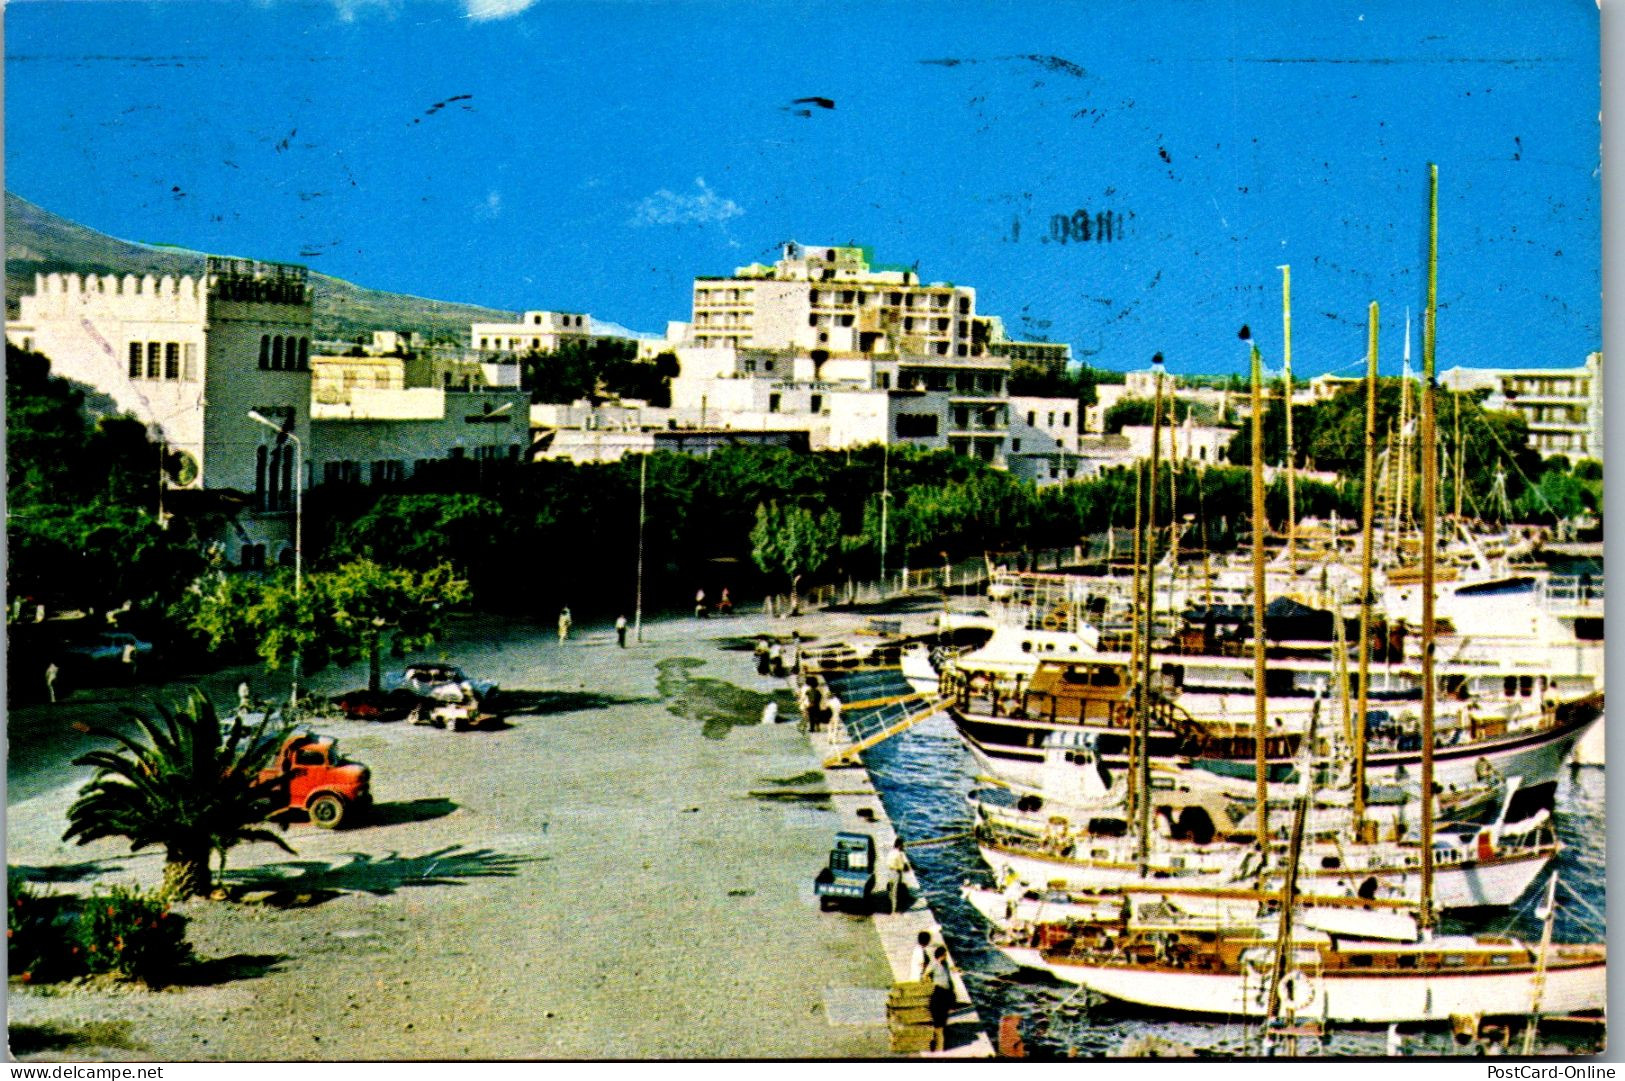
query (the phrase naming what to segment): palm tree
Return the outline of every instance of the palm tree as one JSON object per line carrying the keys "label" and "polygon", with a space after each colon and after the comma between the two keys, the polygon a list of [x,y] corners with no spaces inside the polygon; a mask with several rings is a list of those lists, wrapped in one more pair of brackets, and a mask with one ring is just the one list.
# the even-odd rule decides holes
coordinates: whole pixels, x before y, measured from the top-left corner
{"label": "palm tree", "polygon": [[165,847],[164,891],[174,897],[207,896],[211,890],[210,855],[219,851],[223,869],[225,851],[239,842],[268,841],[291,853],[293,849],[261,824],[285,804],[284,778],[262,774],[273,761],[291,728],[270,712],[251,728],[237,714],[224,726],[206,695],[197,689],[171,710],[158,705],[156,720],[135,710],[125,710],[147,742],[107,728],[91,727],[90,733],[118,742],[122,749],[95,749],[75,759],[73,764],[97,769],[68,811],[69,827],[63,838],[84,844],[103,837],[128,837],[133,851],[157,844]]}

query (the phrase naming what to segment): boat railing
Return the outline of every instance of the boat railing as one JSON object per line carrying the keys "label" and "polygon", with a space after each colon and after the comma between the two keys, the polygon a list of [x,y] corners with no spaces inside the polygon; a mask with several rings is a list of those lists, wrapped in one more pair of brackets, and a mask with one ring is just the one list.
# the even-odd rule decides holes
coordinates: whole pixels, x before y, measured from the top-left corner
{"label": "boat railing", "polygon": [[1606,595],[1603,575],[1577,575],[1554,575],[1536,585],[1536,598],[1541,607],[1553,615],[1583,617],[1602,617]]}

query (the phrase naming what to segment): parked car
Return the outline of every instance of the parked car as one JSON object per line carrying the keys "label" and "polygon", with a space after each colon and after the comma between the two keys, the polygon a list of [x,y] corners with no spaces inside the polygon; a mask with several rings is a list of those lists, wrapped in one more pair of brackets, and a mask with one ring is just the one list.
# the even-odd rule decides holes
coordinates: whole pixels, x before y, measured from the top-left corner
{"label": "parked car", "polygon": [[336,697],[331,701],[349,720],[392,721],[405,719],[422,700],[412,691],[398,688],[392,691],[382,691],[374,692],[363,689],[347,692]]}
{"label": "parked car", "polygon": [[401,673],[392,675],[384,681],[385,691],[406,690],[420,697],[442,702],[458,702],[466,698],[470,692],[477,701],[484,703],[498,692],[498,685],[492,681],[469,678],[457,665],[443,663],[421,663],[408,665]]}
{"label": "parked car", "polygon": [[117,663],[122,662],[126,649],[133,646],[133,655],[138,663],[150,656],[154,646],[127,632],[110,631],[101,633],[89,639],[70,644],[64,650],[66,656],[82,663]]}

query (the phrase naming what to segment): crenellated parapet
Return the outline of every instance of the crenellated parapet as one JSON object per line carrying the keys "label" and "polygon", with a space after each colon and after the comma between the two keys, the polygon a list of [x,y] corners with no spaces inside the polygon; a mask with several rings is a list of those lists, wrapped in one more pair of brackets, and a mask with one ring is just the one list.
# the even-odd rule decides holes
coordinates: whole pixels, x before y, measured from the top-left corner
{"label": "crenellated parapet", "polygon": [[22,319],[39,321],[54,318],[76,318],[88,308],[96,308],[122,319],[193,319],[202,317],[206,296],[203,280],[191,276],[105,275],[57,272],[35,275],[34,294],[19,298]]}

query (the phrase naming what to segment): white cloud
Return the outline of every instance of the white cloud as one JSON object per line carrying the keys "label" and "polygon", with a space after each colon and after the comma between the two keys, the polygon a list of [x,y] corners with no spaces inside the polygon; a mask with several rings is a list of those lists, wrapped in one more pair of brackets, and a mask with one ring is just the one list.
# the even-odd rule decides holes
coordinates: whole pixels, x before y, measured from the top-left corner
{"label": "white cloud", "polygon": [[389,18],[393,18],[398,13],[400,6],[399,0],[333,0],[336,11],[342,21],[347,23],[354,22],[363,15],[375,12]]}
{"label": "white cloud", "polygon": [[532,6],[537,0],[463,0],[467,17],[474,20],[487,21],[507,18],[520,13]]}
{"label": "white cloud", "polygon": [[643,199],[636,205],[631,224],[638,226],[719,223],[744,214],[743,208],[731,200],[718,196],[706,183],[702,177],[695,177],[696,194],[679,194],[663,189]]}

